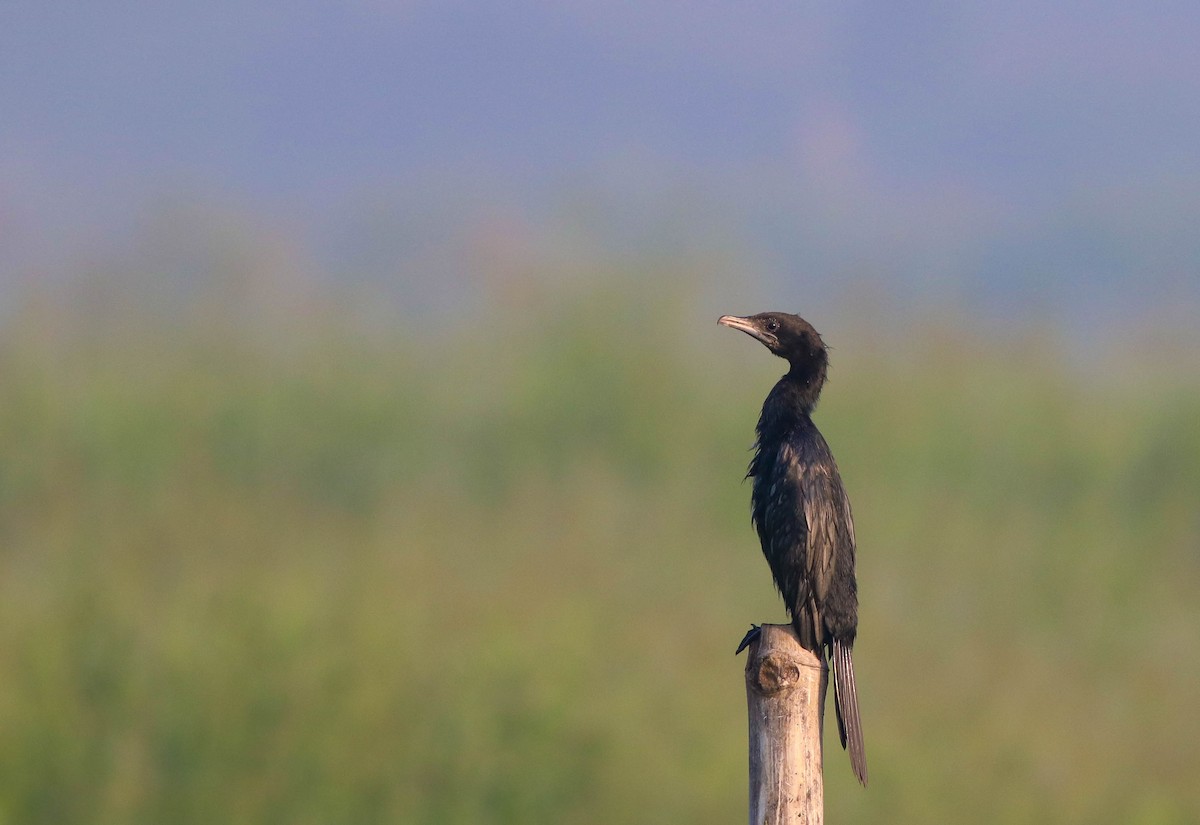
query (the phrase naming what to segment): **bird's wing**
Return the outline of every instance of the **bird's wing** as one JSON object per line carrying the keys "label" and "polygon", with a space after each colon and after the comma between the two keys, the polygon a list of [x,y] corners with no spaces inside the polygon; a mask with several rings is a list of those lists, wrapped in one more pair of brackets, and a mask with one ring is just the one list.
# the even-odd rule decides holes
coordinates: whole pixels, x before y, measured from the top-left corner
{"label": "bird's wing", "polygon": [[806,557],[808,574],[812,581],[816,598],[823,601],[827,596],[839,559],[853,558],[855,545],[854,529],[849,500],[832,454],[823,438],[817,432],[814,438],[810,440],[799,464],[800,497],[807,526],[807,550]]}
{"label": "bird's wing", "polygon": [[823,461],[805,463],[800,474],[801,498],[807,530],[807,549],[806,558],[808,573],[816,598],[822,601],[828,592],[833,573],[836,547],[845,534],[843,508],[837,496],[841,486],[834,481],[836,470]]}

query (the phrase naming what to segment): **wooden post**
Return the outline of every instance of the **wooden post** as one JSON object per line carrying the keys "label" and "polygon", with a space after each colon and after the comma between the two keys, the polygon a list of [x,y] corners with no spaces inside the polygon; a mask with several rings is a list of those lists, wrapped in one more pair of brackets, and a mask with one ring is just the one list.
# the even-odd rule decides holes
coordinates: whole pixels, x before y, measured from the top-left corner
{"label": "wooden post", "polygon": [[801,647],[791,625],[763,625],[757,639],[751,643],[745,671],[749,722],[749,767],[750,825],[821,825],[823,817],[822,730],[828,671],[822,659]]}

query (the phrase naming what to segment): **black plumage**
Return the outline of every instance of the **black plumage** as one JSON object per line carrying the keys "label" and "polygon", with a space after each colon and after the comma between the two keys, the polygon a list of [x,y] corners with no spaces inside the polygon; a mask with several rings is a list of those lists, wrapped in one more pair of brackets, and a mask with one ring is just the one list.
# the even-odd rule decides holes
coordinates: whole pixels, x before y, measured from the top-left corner
{"label": "black plumage", "polygon": [[803,647],[831,661],[834,679],[836,712],[842,746],[848,749],[854,773],[865,786],[867,775],[852,656],[857,627],[856,546],[850,504],[831,450],[811,418],[827,376],[828,350],[815,328],[799,316],[782,313],[763,313],[748,317],[722,316],[717,323],[748,333],[790,364],[790,370],[779,380],[766,398],[757,427],[757,440],[747,476],[753,479],[752,516],[764,553]]}

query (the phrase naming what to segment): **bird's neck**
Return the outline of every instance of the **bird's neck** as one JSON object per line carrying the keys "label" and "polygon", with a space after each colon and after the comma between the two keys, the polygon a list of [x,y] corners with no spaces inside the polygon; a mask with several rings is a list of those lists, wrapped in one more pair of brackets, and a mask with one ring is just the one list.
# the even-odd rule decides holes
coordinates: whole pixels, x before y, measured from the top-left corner
{"label": "bird's neck", "polygon": [[772,395],[778,392],[782,402],[794,407],[806,417],[810,416],[816,406],[826,378],[824,363],[800,366],[794,365],[777,383]]}
{"label": "bird's neck", "polygon": [[811,415],[816,405],[823,381],[814,376],[801,374],[793,370],[778,381],[767,397],[763,407],[758,427],[760,438],[770,441],[781,437],[796,426],[802,424],[811,424]]}

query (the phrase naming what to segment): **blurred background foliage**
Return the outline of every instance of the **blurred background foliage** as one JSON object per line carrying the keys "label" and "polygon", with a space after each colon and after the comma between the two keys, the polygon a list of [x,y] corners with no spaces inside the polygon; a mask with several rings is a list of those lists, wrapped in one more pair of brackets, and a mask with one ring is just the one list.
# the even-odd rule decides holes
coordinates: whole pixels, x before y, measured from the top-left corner
{"label": "blurred background foliage", "polygon": [[750,339],[714,325],[719,314],[778,309],[804,313],[833,345],[832,380],[817,414],[853,498],[861,549],[862,636],[857,648],[872,787],[862,792],[832,742],[825,795],[830,822],[1200,823],[1200,257],[1200,5],[1020,0],[996,4],[463,0],[170,0],[100,4],[4,3],[0,17],[0,823],[570,823],[743,821],[747,805],[743,665],[731,652],[749,623],[784,619],[749,522],[745,469],[760,403],[783,367]]}
{"label": "blurred background foliage", "polygon": [[[3,330],[0,352],[0,822],[733,822],[745,815],[743,664],[731,653],[746,624],[783,618],[748,521],[748,487],[741,481],[760,401],[782,367],[750,340],[716,327],[695,282],[659,261],[566,289],[534,276],[492,311],[452,323],[375,325],[364,308],[315,292],[290,312],[248,325],[208,307],[240,307],[240,290],[154,310],[138,304],[138,278],[104,280],[130,312],[87,313],[61,295],[32,296]],[[835,740],[826,756],[829,817],[859,822],[1191,822],[1200,812],[1196,581],[1200,572],[1200,387],[1192,361],[1150,370],[1071,366],[1048,333],[1030,328],[985,334],[933,321],[885,330],[853,327],[853,310],[830,321],[834,373],[817,417],[840,461],[858,516],[863,610],[859,660],[873,785],[859,792]]]}

